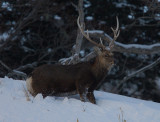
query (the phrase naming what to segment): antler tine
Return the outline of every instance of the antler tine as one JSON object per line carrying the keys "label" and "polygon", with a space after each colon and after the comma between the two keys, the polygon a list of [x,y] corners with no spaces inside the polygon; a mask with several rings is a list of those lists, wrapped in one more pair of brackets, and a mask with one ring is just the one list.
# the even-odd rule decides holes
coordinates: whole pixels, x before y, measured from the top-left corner
{"label": "antler tine", "polygon": [[88,31],[87,29],[87,34],[85,34],[85,33],[81,26],[79,21],[79,17],[78,16],[77,23],[77,24],[81,32],[86,39],[95,45],[101,48],[104,48],[103,45],[101,45],[95,42],[89,37]]}
{"label": "antler tine", "polygon": [[88,28],[87,30],[87,35],[89,38]]}
{"label": "antler tine", "polygon": [[119,27],[119,21],[117,16],[116,15],[117,24],[116,31],[118,31]]}
{"label": "antler tine", "polygon": [[114,37],[112,41],[110,42],[109,47],[111,49],[112,49],[114,45],[114,41],[116,40],[120,33],[119,26],[119,21],[117,16],[116,15],[117,25],[116,29],[113,29],[111,26],[112,32],[113,30]]}
{"label": "antler tine", "polygon": [[100,36],[100,42],[103,46],[103,41]]}

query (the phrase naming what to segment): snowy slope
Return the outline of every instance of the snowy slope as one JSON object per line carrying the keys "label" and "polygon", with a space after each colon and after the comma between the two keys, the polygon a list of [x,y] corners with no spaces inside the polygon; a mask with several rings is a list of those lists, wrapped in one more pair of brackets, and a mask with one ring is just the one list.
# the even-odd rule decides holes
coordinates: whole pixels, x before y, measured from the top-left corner
{"label": "snowy slope", "polygon": [[41,93],[34,98],[30,96],[31,101],[27,101],[25,96],[24,87],[26,90],[25,81],[17,80],[10,79],[6,77],[7,78],[0,78],[0,122],[77,122],[77,118],[79,122],[122,122],[122,120],[128,122],[160,122],[160,103],[150,102],[152,101],[146,101],[108,93],[97,91],[95,92],[95,96],[97,101],[97,105],[92,104],[88,102],[80,102],[78,95],[67,97],[48,97],[43,99]]}

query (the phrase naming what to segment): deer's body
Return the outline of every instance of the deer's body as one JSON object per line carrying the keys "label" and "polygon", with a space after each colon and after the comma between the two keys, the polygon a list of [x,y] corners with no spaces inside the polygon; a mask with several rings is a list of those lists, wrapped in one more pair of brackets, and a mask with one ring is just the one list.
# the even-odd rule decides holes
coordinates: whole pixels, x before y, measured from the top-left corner
{"label": "deer's body", "polygon": [[93,93],[94,90],[104,78],[106,76],[107,72],[111,67],[113,63],[113,59],[112,58],[108,58],[109,62],[103,61],[100,56],[95,57],[97,58],[90,60],[92,61],[84,62],[72,65],[53,65],[49,64],[43,65],[35,69],[27,80],[27,87],[31,94],[34,96],[41,92],[44,97],[46,96],[59,95],[60,95],[64,93],[71,93],[76,92],[74,93],[79,93],[82,101],[84,100],[83,95],[87,93],[88,96],[87,96],[89,100],[93,103],[95,103],[95,99]]}
{"label": "deer's body", "polygon": [[75,91],[80,95],[80,99],[84,102],[84,95],[86,95],[90,102],[95,103],[96,103],[95,98],[93,92],[99,84],[104,78],[114,63],[114,60],[111,48],[112,49],[114,45],[114,41],[116,40],[119,35],[119,29],[118,31],[119,26],[118,19],[117,17],[117,27],[115,31],[112,27],[112,31],[114,32],[114,38],[109,44],[109,49],[107,49],[103,44],[101,39],[101,43],[99,45],[90,38],[88,33],[87,32],[87,36],[79,23],[79,19],[78,17],[77,22],[78,26],[81,32],[87,40],[96,45],[97,47],[95,51],[96,52],[96,56],[94,59],[87,62],[84,62],[72,65],[44,65],[37,68],[33,71],[31,76],[27,80],[27,87],[30,93],[34,96],[38,94],[38,93],[42,93],[43,97],[45,97],[49,95],[56,95],[60,94],[73,92]]}

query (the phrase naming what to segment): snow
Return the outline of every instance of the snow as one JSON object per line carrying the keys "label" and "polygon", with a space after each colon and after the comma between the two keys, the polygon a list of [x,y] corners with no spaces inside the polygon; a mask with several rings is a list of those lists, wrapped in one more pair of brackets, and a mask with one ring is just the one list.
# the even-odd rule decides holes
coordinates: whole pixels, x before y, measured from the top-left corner
{"label": "snow", "polygon": [[8,33],[2,33],[4,34],[0,34],[0,40],[5,40],[9,37]]}
{"label": "snow", "polygon": [[134,19],[135,17],[132,15],[128,15],[129,20],[130,19]]}
{"label": "snow", "polygon": [[61,20],[61,17],[57,15],[54,15],[54,19],[59,20]]}
{"label": "snow", "polygon": [[[101,30],[88,30],[88,33],[98,33],[103,34],[105,32]],[[87,32],[86,30],[85,32]]]}
{"label": "snow", "polygon": [[77,118],[79,122],[123,122],[137,122],[160,122],[160,103],[156,103],[154,102],[141,100],[113,94],[100,91],[95,91],[95,95],[97,103],[97,105],[87,102],[81,102],[78,95],[71,96],[67,97],[46,97],[44,100],[41,94],[39,94],[34,98],[29,94],[30,102],[26,100],[25,92],[26,88],[26,82],[21,80],[14,80],[7,77],[3,78],[0,78],[0,122],[77,122]]}
{"label": "snow", "polygon": [[136,9],[136,6],[131,4],[128,4],[126,1],[124,2],[119,3],[121,2],[113,2],[113,4],[115,4],[117,8],[128,7]]}
{"label": "snow", "polygon": [[5,9],[5,7],[8,11],[12,11],[12,7],[11,9],[9,2],[3,2],[1,6],[1,7]]}
{"label": "snow", "polygon": [[156,15],[155,13],[155,18],[157,21],[160,20],[160,14],[158,12]]}
{"label": "snow", "polygon": [[148,8],[147,6],[144,6],[144,8],[143,12],[146,13],[147,13],[149,9]]}
{"label": "snow", "polygon": [[90,1],[86,0],[84,0],[84,7],[87,8],[91,6],[91,5]]}
{"label": "snow", "polygon": [[89,21],[93,20],[93,17],[92,16],[88,16],[85,18]]}
{"label": "snow", "polygon": [[135,44],[124,44],[117,42],[115,42],[115,44],[125,48],[127,49],[132,48],[138,48],[147,49],[151,49],[155,47],[159,47],[160,45],[160,43],[153,44],[149,45]]}
{"label": "snow", "polygon": [[99,21],[99,24],[103,24],[102,25],[106,24],[106,21]]}

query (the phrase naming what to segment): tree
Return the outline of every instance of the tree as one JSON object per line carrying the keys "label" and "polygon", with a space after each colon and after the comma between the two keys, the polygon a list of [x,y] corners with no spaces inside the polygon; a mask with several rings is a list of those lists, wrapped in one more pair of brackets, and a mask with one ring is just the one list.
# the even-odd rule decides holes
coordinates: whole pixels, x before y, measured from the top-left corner
{"label": "tree", "polygon": [[[19,1],[12,1],[8,0],[1,2],[0,15],[0,34],[1,32],[0,41],[0,51],[1,69],[0,76],[3,77],[7,75],[14,78],[26,77],[23,73],[29,74],[34,67],[46,63],[56,63],[60,59],[65,58],[65,60],[60,60],[65,64],[88,60],[95,56],[92,51],[92,46],[86,42],[80,32],[77,31],[77,27],[76,20],[78,16],[77,10],[81,8],[75,0],[70,2],[62,0],[61,1],[57,0],[53,1],[49,0],[45,1],[42,0],[28,1],[23,0]],[[159,1],[146,1],[130,0],[126,1],[124,0],[120,1],[100,0],[84,0],[84,9],[85,17],[82,13],[81,23],[85,23],[85,28],[89,30],[89,36],[95,40],[99,40],[99,36],[106,43],[112,40],[112,32],[110,27],[115,25],[115,17],[118,16],[120,22],[121,32],[114,48],[115,54],[115,65],[110,73],[104,81],[104,83],[101,87],[103,90],[135,97],[140,97],[144,99],[151,99],[155,101],[160,101],[158,97],[159,92],[156,83],[156,79],[160,74],[159,67],[160,69],[159,60],[160,44],[158,43],[160,38],[159,29],[160,25],[159,20]],[[122,82],[126,76],[127,78],[127,82]],[[150,67],[149,69],[144,67]],[[75,42],[76,40],[76,44],[74,47]],[[142,72],[137,72],[138,71],[144,71]],[[78,2],[83,2],[82,0]]]}

